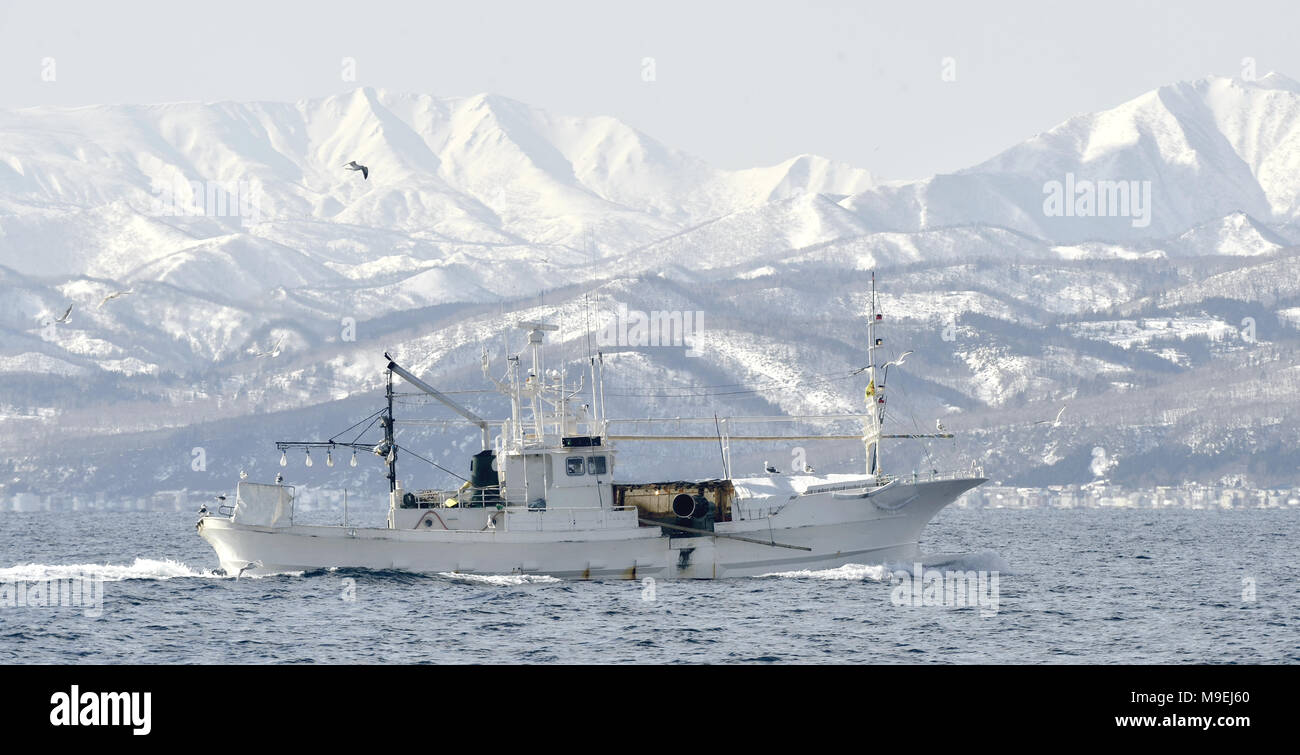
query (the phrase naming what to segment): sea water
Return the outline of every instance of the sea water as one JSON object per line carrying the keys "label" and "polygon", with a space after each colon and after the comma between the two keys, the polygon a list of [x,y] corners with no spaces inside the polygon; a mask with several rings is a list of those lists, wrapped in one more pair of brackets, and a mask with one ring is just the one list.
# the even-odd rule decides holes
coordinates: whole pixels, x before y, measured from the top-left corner
{"label": "sea water", "polygon": [[[0,663],[1232,663],[1300,663],[1300,582],[1295,579],[1300,512],[1285,510],[950,510],[942,512],[924,532],[922,564],[853,564],[835,569],[712,581],[561,581],[542,576],[418,574],[343,569],[239,579],[222,574],[211,548],[196,535],[194,513],[0,512]],[[984,603],[916,589],[927,573],[984,575]],[[60,594],[61,584],[87,584],[77,603]]]}

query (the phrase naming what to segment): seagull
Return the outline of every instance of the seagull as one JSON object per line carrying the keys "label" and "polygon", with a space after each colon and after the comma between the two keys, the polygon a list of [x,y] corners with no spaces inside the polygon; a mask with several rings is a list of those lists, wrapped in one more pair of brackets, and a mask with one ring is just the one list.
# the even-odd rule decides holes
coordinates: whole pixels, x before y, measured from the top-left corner
{"label": "seagull", "polygon": [[276,485],[283,485],[284,481],[283,473],[277,473],[275,480]]}
{"label": "seagull", "polygon": [[261,561],[252,561],[245,564],[239,571],[236,576],[237,580],[242,576],[244,572],[251,568],[264,566]]}
{"label": "seagull", "polygon": [[764,466],[767,473],[771,474],[775,474],[779,473],[779,470],[769,462],[765,461]]}
{"label": "seagull", "polygon": [[1036,421],[1035,424],[1051,424],[1052,427],[1059,427],[1061,424],[1061,418],[1066,407],[1062,406],[1054,420],[1044,420]]}
{"label": "seagull", "polygon": [[100,302],[99,307],[101,308],[108,302],[117,298],[133,293],[133,290],[129,290],[115,291],[105,296]]}
{"label": "seagull", "polygon": [[201,518],[207,516],[209,512],[205,504],[201,504],[200,509],[198,510],[198,514]]}
{"label": "seagull", "polygon": [[275,358],[279,356],[281,352],[280,347],[285,337],[282,335],[273,347],[268,351],[256,354],[258,358],[267,357]]}
{"label": "seagull", "polygon": [[245,480],[248,478],[248,474],[245,470],[241,469],[239,475],[241,480]]}
{"label": "seagull", "polygon": [[815,474],[815,469],[811,465],[805,464],[803,470],[805,474]]}
{"label": "seagull", "polygon": [[354,160],[343,166],[347,169],[353,171],[360,171],[363,175],[363,180],[368,180],[368,167],[359,164]]}
{"label": "seagull", "polygon": [[225,495],[217,495],[219,496],[215,496],[215,500],[219,501],[219,502],[223,503],[227,500]]}
{"label": "seagull", "polygon": [[62,316],[54,320],[54,322],[59,323],[66,323],[70,320],[70,316],[72,312],[74,305],[70,304],[66,311],[64,312]]}
{"label": "seagull", "polygon": [[936,419],[936,430],[941,433],[945,431],[945,427],[940,419]]}

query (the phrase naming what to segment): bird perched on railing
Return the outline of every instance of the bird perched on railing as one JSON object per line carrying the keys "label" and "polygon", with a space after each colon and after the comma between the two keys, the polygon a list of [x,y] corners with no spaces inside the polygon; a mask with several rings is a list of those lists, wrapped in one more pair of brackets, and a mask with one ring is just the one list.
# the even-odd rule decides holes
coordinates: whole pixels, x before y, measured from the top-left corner
{"label": "bird perched on railing", "polygon": [[769,474],[776,474],[780,471],[773,465],[769,462],[765,461],[764,464],[765,471]]}

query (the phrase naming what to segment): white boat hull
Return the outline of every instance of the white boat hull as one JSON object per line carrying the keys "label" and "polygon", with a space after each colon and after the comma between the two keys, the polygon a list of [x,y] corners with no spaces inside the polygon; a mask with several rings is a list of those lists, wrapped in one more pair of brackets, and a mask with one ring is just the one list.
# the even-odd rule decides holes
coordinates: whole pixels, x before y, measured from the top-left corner
{"label": "white boat hull", "polygon": [[715,578],[756,576],[775,572],[833,568],[851,563],[906,563],[916,556],[921,529],[945,506],[984,479],[962,478],[937,481],[898,483],[868,498],[817,493],[768,518],[716,523],[714,535],[691,536],[654,526],[576,531],[438,530],[313,526],[263,527],[234,523],[228,517],[206,516],[199,521],[199,534],[211,544],[227,573],[259,575],[336,568],[472,574],[533,574],[565,579]]}

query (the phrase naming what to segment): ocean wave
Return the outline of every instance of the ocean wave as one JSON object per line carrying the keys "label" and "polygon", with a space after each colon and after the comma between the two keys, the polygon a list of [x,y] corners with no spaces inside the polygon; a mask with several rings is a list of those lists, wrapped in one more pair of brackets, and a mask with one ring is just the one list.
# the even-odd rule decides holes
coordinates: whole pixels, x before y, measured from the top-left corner
{"label": "ocean wave", "polygon": [[936,569],[942,571],[972,571],[997,572],[1001,574],[1014,574],[1008,563],[993,550],[961,554],[923,554],[915,561],[871,565],[863,564],[849,564],[831,569],[786,571],[760,575],[760,578],[788,578],[887,582],[895,572],[911,572],[919,561],[923,569]]}
{"label": "ocean wave", "polygon": [[150,559],[137,557],[131,565],[97,564],[48,564],[26,563],[0,569],[0,581],[36,581],[80,578],[101,579],[106,581],[141,580],[165,580],[177,578],[226,578],[223,574],[208,570],[196,570],[182,563],[169,559]]}
{"label": "ocean wave", "polygon": [[[1001,574],[1015,574],[1009,563],[993,550],[984,551],[956,554],[922,554],[920,561],[924,568],[931,568],[940,570],[997,572]],[[910,571],[915,564],[899,564],[893,565],[896,570]]]}
{"label": "ocean wave", "polygon": [[504,575],[476,574],[449,572],[443,572],[438,575],[450,579],[499,586],[512,586],[528,584],[546,584],[563,582],[560,579],[545,575]]}
{"label": "ocean wave", "polygon": [[820,570],[801,570],[782,572],[777,572],[761,575],[760,578],[798,578],[832,580],[874,581],[884,581],[888,579],[891,572],[890,568],[884,565],[872,565],[849,564],[836,568]]}

